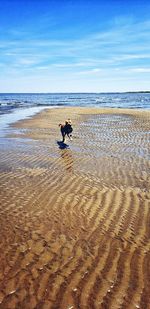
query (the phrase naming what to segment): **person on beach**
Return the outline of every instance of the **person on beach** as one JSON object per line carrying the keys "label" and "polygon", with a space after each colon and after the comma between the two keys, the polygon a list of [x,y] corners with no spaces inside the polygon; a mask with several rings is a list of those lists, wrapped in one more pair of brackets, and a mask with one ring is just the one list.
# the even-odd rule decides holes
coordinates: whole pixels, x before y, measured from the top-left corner
{"label": "person on beach", "polygon": [[67,121],[66,120],[64,126],[63,124],[59,124],[59,125],[61,132],[63,140],[64,143],[65,141],[66,134],[70,140],[72,136],[71,134],[73,130],[72,126],[71,121],[69,118]]}

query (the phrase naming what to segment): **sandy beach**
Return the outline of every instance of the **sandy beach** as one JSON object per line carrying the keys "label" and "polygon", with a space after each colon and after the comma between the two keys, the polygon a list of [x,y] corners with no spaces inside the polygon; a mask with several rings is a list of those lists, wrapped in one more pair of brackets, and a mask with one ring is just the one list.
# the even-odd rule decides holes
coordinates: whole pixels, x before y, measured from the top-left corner
{"label": "sandy beach", "polygon": [[[31,118],[20,121],[12,125],[7,136],[1,139],[0,156],[0,225],[1,229],[0,252],[0,309],[102,309],[130,309],[137,308],[146,309],[150,308],[150,161],[150,111],[119,109],[73,108],[46,109]],[[67,118],[71,118],[74,128],[72,141],[66,140],[65,147],[61,142],[62,138],[57,124],[64,122]]]}

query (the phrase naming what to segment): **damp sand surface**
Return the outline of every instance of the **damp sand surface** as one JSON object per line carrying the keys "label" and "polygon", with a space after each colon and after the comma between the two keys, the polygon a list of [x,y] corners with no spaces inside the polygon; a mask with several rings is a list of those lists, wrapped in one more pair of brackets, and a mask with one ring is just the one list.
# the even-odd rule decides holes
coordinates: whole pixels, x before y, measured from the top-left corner
{"label": "damp sand surface", "polygon": [[[15,124],[11,127],[7,136],[0,140],[0,223],[1,230],[0,247],[0,309],[99,309],[130,309],[137,308],[146,309],[150,308],[150,180],[150,112],[146,111],[114,109],[100,109],[74,108],[67,108],[46,110],[30,119],[26,119]],[[72,119],[74,129],[72,142],[67,140],[65,145],[62,144],[58,124],[64,121],[67,117]]]}

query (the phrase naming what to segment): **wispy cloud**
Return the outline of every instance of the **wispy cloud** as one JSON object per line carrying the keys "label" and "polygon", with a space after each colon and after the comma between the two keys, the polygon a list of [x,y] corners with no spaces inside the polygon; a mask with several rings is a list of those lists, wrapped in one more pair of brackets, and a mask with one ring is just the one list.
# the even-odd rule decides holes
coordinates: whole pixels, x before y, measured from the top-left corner
{"label": "wispy cloud", "polygon": [[150,67],[145,68],[145,67],[142,68],[140,67],[136,68],[131,68],[127,71],[129,72],[130,70],[130,72],[139,73],[150,73]]}
{"label": "wispy cloud", "polygon": [[[2,50],[1,54],[3,58],[9,58],[10,62],[14,63],[14,60],[22,65],[23,64],[35,64],[32,60],[33,55],[38,58],[40,63],[47,61],[51,64],[62,67],[70,67],[74,62],[73,67],[78,66],[83,63],[89,65],[87,60],[90,56],[92,66],[95,62],[99,62],[99,66],[107,63],[111,65],[118,64],[118,61],[122,62],[126,62],[129,60],[136,60],[138,61],[146,59],[146,60],[150,59],[150,48],[149,44],[150,30],[150,22],[148,21],[143,23],[135,23],[128,25],[122,25],[120,28],[119,24],[110,30],[95,33],[86,36],[79,40],[75,40],[70,38],[65,40],[53,40],[49,39],[41,40],[32,40],[28,37],[19,40],[0,42]],[[18,58],[25,58],[22,63]]]}
{"label": "wispy cloud", "polygon": [[[14,28],[9,31],[9,39],[0,40],[0,58],[1,74],[9,75],[10,71],[18,76],[25,73],[31,75],[31,74],[40,76],[45,74],[48,78],[53,75],[59,79],[61,75],[70,78],[81,76],[81,78],[94,78],[98,80],[102,76],[109,80],[115,75],[116,80],[120,78],[127,78],[128,73],[133,75],[137,73],[148,76],[150,72],[150,46],[149,42],[150,32],[150,20],[142,21],[138,21],[131,16],[118,16],[111,21],[111,27],[104,28],[103,30],[98,27],[93,31],[85,33],[77,39],[70,35],[61,38],[58,30],[57,38],[51,37],[48,31],[48,26],[46,36],[35,34],[24,29],[20,30]],[[46,29],[46,21],[44,26]]]}
{"label": "wispy cloud", "polygon": [[102,72],[102,69],[96,68],[89,70],[79,71],[78,74],[85,75],[94,74],[94,76],[97,72],[98,73]]}

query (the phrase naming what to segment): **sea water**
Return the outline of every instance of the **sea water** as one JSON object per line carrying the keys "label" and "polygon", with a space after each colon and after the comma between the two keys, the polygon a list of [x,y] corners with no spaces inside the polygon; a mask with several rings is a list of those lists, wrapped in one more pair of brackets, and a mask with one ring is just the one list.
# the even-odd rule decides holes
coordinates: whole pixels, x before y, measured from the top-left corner
{"label": "sea water", "polygon": [[118,108],[141,109],[150,110],[150,93],[139,93],[53,93],[35,94],[21,93],[17,94],[5,93],[0,94],[0,130],[12,123],[25,118],[31,116],[36,113],[45,108],[62,107],[70,106],[87,107],[99,107]]}

